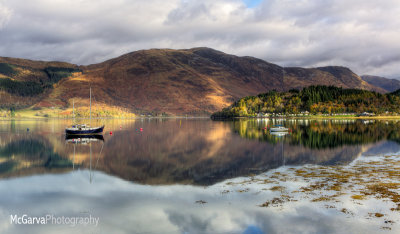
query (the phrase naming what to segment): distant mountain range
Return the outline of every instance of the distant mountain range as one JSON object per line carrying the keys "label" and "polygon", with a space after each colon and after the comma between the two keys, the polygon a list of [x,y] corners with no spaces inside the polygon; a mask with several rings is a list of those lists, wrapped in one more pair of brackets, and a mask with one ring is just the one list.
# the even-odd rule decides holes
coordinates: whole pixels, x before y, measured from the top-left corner
{"label": "distant mountain range", "polygon": [[400,89],[400,80],[396,79],[390,79],[383,77],[367,75],[365,75],[361,76],[362,79],[370,84],[383,89],[387,92],[392,92],[397,90]]}
{"label": "distant mountain range", "polygon": [[[83,66],[61,62],[48,62],[11,58],[0,57],[0,107],[7,108],[11,106],[18,108],[33,106],[38,107],[70,107],[72,98],[87,104],[89,86],[92,87],[95,101],[109,105],[118,106],[136,113],[146,113],[180,115],[184,114],[193,115],[206,115],[226,107],[241,97],[263,93],[270,90],[285,91],[292,89],[299,89],[312,85],[332,85],[347,88],[353,88],[364,89],[384,93],[400,87],[400,82],[382,78],[361,77],[345,67],[332,66],[315,68],[283,67],[252,57],[239,57],[208,48],[195,48],[182,50],[162,49],[156,49],[136,51],[98,64]],[[388,84],[393,81],[397,86]]]}

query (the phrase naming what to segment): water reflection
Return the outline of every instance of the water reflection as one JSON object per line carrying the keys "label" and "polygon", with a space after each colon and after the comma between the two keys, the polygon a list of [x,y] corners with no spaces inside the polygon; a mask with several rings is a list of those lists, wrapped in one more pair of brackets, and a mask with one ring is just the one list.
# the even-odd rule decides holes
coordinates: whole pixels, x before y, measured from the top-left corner
{"label": "water reflection", "polygon": [[[332,210],[304,201],[299,201],[291,207],[271,209],[264,208],[257,206],[265,201],[266,197],[273,196],[270,191],[263,190],[261,185],[246,185],[251,191],[241,193],[237,192],[221,193],[224,189],[238,190],[243,188],[234,186],[226,187],[222,184],[217,184],[206,188],[188,185],[150,186],[131,183],[99,172],[95,172],[96,184],[91,184],[86,180],[81,179],[87,175],[87,171],[80,171],[59,175],[46,175],[27,177],[3,181],[0,185],[1,196],[0,229],[1,233],[95,233],[245,233],[250,229],[255,228],[263,233],[378,233],[384,220],[374,219],[366,220],[363,216],[350,218],[337,211]],[[92,225],[71,227],[67,225],[9,225],[9,214],[26,214],[39,216],[49,213],[54,215],[71,217],[82,215],[83,211],[100,218],[98,228]],[[197,204],[197,200],[205,200],[205,204]],[[392,231],[399,231],[396,225]],[[359,207],[358,210],[365,210],[365,207]]]}
{"label": "water reflection", "polygon": [[[393,121],[373,121],[367,122],[352,120],[264,120],[253,119],[227,122],[216,122],[205,119],[158,119],[148,120],[144,119],[133,121],[111,121],[105,125],[110,128],[105,130],[104,138],[73,139],[65,138],[63,131],[64,126],[69,125],[68,121],[4,122],[0,123],[0,177],[11,177],[45,173],[57,173],[85,168],[102,171],[121,178],[143,184],[181,184],[210,185],[226,179],[257,174],[285,165],[319,164],[324,165],[348,164],[361,155],[395,152],[399,151],[400,123]],[[270,134],[268,127],[278,123],[290,128],[289,134],[283,135]]]}
{"label": "water reflection", "polygon": [[290,127],[290,132],[284,140],[291,145],[302,145],[308,148],[316,149],[333,148],[345,145],[353,145],[373,143],[383,140],[390,140],[399,142],[400,136],[400,122],[397,121],[353,120],[283,120],[279,121],[275,120],[243,120],[234,122],[234,128],[236,133],[245,138],[252,139],[257,139],[263,141],[274,143],[278,139],[272,134],[268,134],[265,128],[279,122],[280,123],[284,122],[286,127]]}
{"label": "water reflection", "polygon": [[68,158],[64,157],[57,152],[54,152],[53,145],[43,137],[38,135],[22,134],[20,135],[10,135],[7,143],[4,142],[0,148],[0,160],[1,158],[0,170],[2,174],[13,174],[15,171],[19,175],[29,174],[46,170],[50,171],[54,168],[68,168],[73,164]]}
{"label": "water reflection", "polygon": [[[331,120],[327,121],[293,120],[243,120],[231,122],[216,122],[200,119],[194,120],[176,119],[140,120],[132,121],[109,121],[103,137],[66,138],[62,131],[69,121],[0,121],[0,185],[0,233],[257,233],[373,233],[390,231],[400,232],[400,204],[398,194],[400,161],[397,156],[375,156],[399,152],[398,123],[382,121],[368,122]],[[51,214],[70,217],[90,214],[101,219],[99,226],[37,225],[20,225],[10,224],[10,214],[37,216]],[[270,134],[267,128],[277,122],[290,128],[289,134]]]}

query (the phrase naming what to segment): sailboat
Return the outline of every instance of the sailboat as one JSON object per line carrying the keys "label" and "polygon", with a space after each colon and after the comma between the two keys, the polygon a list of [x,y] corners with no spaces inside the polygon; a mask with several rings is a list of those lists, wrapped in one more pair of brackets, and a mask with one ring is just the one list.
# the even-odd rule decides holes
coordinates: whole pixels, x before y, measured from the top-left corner
{"label": "sailboat", "polygon": [[[66,128],[65,131],[67,135],[78,135],[95,134],[102,133],[104,128],[104,125],[100,127],[92,127],[88,124],[75,124],[70,127]],[[91,87],[90,89],[90,124],[91,122]]]}

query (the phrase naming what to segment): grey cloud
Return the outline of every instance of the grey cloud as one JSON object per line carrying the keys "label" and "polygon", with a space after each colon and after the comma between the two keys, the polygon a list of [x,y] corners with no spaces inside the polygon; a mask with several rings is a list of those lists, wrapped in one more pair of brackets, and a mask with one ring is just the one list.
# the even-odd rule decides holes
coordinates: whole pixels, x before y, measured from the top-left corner
{"label": "grey cloud", "polygon": [[212,232],[211,225],[210,225],[213,219],[214,220],[219,216],[216,214],[211,214],[210,216],[202,217],[195,214],[187,214],[180,212],[176,210],[167,210],[166,213],[168,216],[168,220],[173,224],[178,227],[179,227],[181,233],[208,233]]}
{"label": "grey cloud", "polygon": [[195,4],[197,5],[191,5],[187,3],[183,4],[183,6],[179,8],[177,8],[173,10],[168,14],[168,18],[166,22],[166,24],[170,24],[183,23],[188,20],[192,20],[200,17],[205,15],[206,17],[210,16],[209,12],[206,6],[201,2],[199,2]]}
{"label": "grey cloud", "polygon": [[257,57],[284,66],[298,66],[313,67],[323,65],[340,65],[349,67],[358,74],[372,74],[398,78],[400,74],[400,62],[398,56],[400,49],[400,17],[400,3],[396,0],[383,0],[378,3],[373,0],[329,0],[321,1],[273,0],[263,1],[257,8],[248,9],[241,0],[198,1],[190,0],[184,1],[178,0],[164,1],[160,0],[136,1],[77,0],[73,1],[62,0],[58,1],[42,0],[23,1],[19,0],[2,0],[0,4],[0,56],[6,56],[48,60],[61,60],[81,64],[96,63],[134,50],[154,48],[189,48],[199,46],[207,46],[230,53]]}

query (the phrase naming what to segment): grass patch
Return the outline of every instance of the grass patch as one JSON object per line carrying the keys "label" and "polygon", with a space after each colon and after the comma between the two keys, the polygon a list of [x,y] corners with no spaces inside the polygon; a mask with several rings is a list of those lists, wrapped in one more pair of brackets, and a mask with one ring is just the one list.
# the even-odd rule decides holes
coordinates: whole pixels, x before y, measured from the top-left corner
{"label": "grass patch", "polygon": [[269,189],[272,191],[278,191],[283,192],[285,189],[285,187],[281,186],[275,186]]}
{"label": "grass patch", "polygon": [[364,195],[356,194],[358,195],[352,195],[351,198],[357,200],[363,200],[367,197]]}
{"label": "grass patch", "polygon": [[324,202],[333,201],[334,199],[334,197],[328,196],[323,196],[310,200],[313,202]]}

